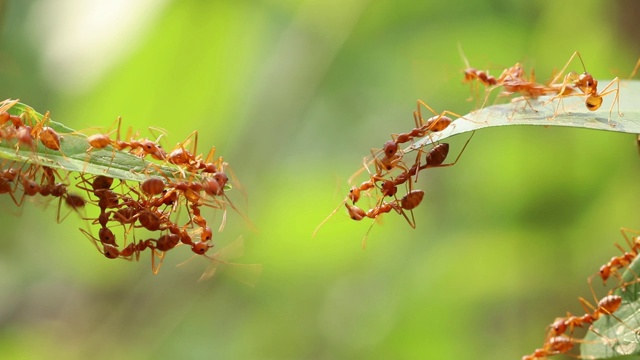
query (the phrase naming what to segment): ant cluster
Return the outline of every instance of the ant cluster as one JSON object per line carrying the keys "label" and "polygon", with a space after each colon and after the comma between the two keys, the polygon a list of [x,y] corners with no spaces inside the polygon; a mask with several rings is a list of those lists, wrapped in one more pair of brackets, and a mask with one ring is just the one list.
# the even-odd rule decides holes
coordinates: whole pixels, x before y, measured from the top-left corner
{"label": "ant cluster", "polygon": [[[336,209],[316,228],[315,234],[323,224],[327,221],[344,205],[351,219],[359,222],[365,218],[376,219],[383,214],[393,212],[402,215],[412,228],[417,227],[413,210],[421,204],[425,194],[423,190],[413,189],[413,183],[417,181],[420,171],[431,168],[452,166],[457,162],[460,156],[452,163],[444,163],[449,153],[449,143],[440,143],[432,147],[422,159],[424,152],[421,148],[412,163],[405,160],[405,151],[401,150],[399,146],[426,136],[431,136],[446,129],[452,124],[453,120],[447,115],[460,116],[449,111],[444,111],[439,114],[423,101],[418,100],[417,109],[413,112],[415,127],[408,132],[397,134],[392,134],[392,139],[384,143],[382,149],[377,150],[371,149],[371,158],[365,158],[363,169],[353,174],[352,179],[366,169],[369,179],[356,186],[351,187],[346,197]],[[366,211],[356,204],[364,194],[370,197],[376,196],[376,204]],[[422,115],[421,110],[422,105],[435,115],[425,120]],[[367,235],[373,226],[373,222],[363,239],[362,246],[365,247]],[[406,191],[404,195],[400,194],[399,189],[404,185]],[[373,173],[369,167],[372,163],[376,169]],[[465,150],[469,137],[460,154]]]}
{"label": "ant cluster", "polygon": [[[472,121],[450,111],[438,113],[423,101],[417,100],[417,110],[413,111],[415,127],[407,132],[392,135],[390,140],[385,143],[381,149],[372,149],[370,157],[365,158],[363,167],[350,178],[349,183],[365,170],[369,175],[368,179],[356,186],[351,187],[348,194],[336,209],[316,228],[313,236],[344,205],[349,217],[357,222],[366,218],[375,219],[386,213],[394,212],[403,216],[412,228],[417,227],[413,211],[422,202],[425,192],[414,188],[419,172],[428,168],[452,166],[456,164],[471,138],[465,144],[455,161],[444,164],[449,151],[449,144],[435,141],[439,138],[438,133],[455,124],[452,116]],[[557,116],[565,98],[580,96],[585,97],[585,104],[588,110],[594,111],[600,108],[606,95],[615,94],[609,113],[609,125],[614,126],[610,118],[617,102],[618,114],[622,116],[619,109],[619,81],[616,77],[602,91],[598,91],[598,82],[586,71],[580,54],[576,52],[572,55],[564,67],[547,83],[537,83],[533,72],[528,76],[522,65],[518,63],[503,70],[499,77],[493,77],[489,72],[472,68],[460,50],[467,67],[464,71],[463,83],[476,83],[476,90],[481,85],[485,87],[485,98],[480,108],[484,107],[493,91],[501,88],[500,97],[509,97],[515,94],[520,95],[511,101],[524,101],[535,111],[532,101],[544,96],[547,100],[543,105],[555,102],[556,108],[553,117]],[[366,210],[356,205],[363,195],[375,198],[375,205]],[[567,69],[576,57],[581,61],[584,71],[579,74],[574,71],[566,73]],[[421,107],[427,108],[434,116],[426,120],[422,118]],[[408,153],[417,149],[417,155],[413,161],[406,160]],[[430,150],[424,150],[426,145],[420,138],[429,137]],[[400,149],[400,145],[411,143],[405,150]],[[364,247],[371,226],[363,238]],[[403,186],[406,190],[404,194],[400,194],[398,189]],[[374,171],[369,168],[373,163]]]}
{"label": "ant cluster", "polygon": [[[217,231],[223,231],[228,208],[238,211],[225,192],[230,186],[226,162],[220,157],[214,160],[215,147],[205,156],[196,154],[198,133],[194,132],[183,142],[167,153],[156,140],[143,139],[135,140],[130,129],[126,140],[120,140],[120,118],[118,122],[116,139],[111,138],[112,132],[86,136],[77,132],[59,133],[52,128],[48,113],[36,122],[38,113],[29,108],[22,112],[23,105],[15,106],[18,100],[6,100],[0,104],[0,138],[5,148],[15,146],[17,161],[5,162],[0,172],[0,193],[7,194],[19,208],[27,196],[59,197],[57,221],[61,222],[67,215],[61,215],[62,202],[89,223],[98,226],[97,238],[90,230],[80,229],[104,256],[110,259],[138,259],[145,250],[150,251],[153,274],[158,272],[165,254],[179,245],[187,245],[194,254],[207,257],[215,264],[225,262],[207,255],[214,246],[212,225],[201,215],[203,206],[222,212],[222,220]],[[130,171],[129,176],[117,177],[107,168],[101,175],[94,169],[86,171],[87,164],[92,164],[94,152],[100,150],[112,151],[109,167],[115,164],[116,155],[136,158],[147,165],[139,172]],[[56,152],[64,159],[70,161],[81,158],[86,167],[82,170],[72,169],[47,157],[46,149]],[[74,141],[82,143],[80,154],[69,155],[62,152],[67,150]],[[151,234],[144,240],[136,239],[136,230]],[[99,211],[97,217],[85,215],[90,206]],[[75,179],[74,186],[80,193],[70,192],[71,178]],[[193,143],[191,152],[185,148],[192,139]],[[25,153],[27,147],[28,157],[19,157],[18,153]],[[77,176],[72,176],[73,170],[77,170]]]}
{"label": "ant cluster", "polygon": [[[611,258],[606,264],[602,265],[598,271],[588,278],[588,284],[594,299],[597,299],[592,283],[593,278],[600,277],[604,285],[612,276],[618,279],[617,285],[598,301],[595,307],[586,300],[580,297],[579,301],[586,312],[579,316],[567,312],[566,316],[557,318],[549,325],[543,346],[537,349],[532,354],[521,357],[525,360],[541,359],[558,354],[569,354],[575,344],[587,342],[584,340],[573,338],[574,329],[588,327],[597,336],[603,339],[602,344],[617,343],[611,339],[606,339],[604,335],[593,329],[594,322],[604,316],[611,317],[620,323],[632,333],[637,333],[634,329],[614,314],[623,305],[623,294],[630,292],[631,286],[640,282],[639,278],[629,267],[638,257],[640,250],[640,236],[635,236],[630,239],[627,235],[628,229],[622,229],[621,231],[629,247],[629,251],[624,250],[620,245],[616,244],[617,248],[621,250],[622,254]],[[620,272],[625,269],[635,277],[630,282],[624,278]]]}

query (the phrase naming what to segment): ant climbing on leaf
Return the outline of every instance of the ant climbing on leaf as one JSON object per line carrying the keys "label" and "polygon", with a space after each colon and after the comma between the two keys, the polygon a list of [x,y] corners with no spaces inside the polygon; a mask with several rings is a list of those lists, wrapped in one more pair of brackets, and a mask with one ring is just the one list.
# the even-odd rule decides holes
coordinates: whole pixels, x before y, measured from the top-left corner
{"label": "ant climbing on leaf", "polygon": [[[592,75],[587,72],[582,58],[579,52],[575,51],[571,56],[565,65],[551,82],[552,84],[556,84],[573,60],[577,57],[582,65],[584,73],[578,74],[572,71],[565,75],[561,84],[557,95],[551,98],[550,102],[559,99],[561,102],[563,98],[574,96],[585,96],[585,106],[590,111],[596,111],[601,107],[604,97],[610,94],[615,94],[610,108],[608,121],[610,126],[614,127],[615,125],[612,120],[613,110],[617,103],[617,112],[619,117],[624,115],[620,112],[619,93],[619,80],[617,76],[612,80],[600,91],[598,91],[598,81],[594,79]],[[566,88],[570,88],[574,90],[567,93]],[[614,84],[615,88],[610,89]],[[580,92],[574,91],[579,90]]]}

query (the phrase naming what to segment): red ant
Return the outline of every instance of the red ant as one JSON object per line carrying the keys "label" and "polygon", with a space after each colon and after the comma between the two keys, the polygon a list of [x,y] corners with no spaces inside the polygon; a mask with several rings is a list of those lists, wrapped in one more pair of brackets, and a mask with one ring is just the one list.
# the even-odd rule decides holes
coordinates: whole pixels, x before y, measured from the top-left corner
{"label": "red ant", "polygon": [[[312,236],[314,237],[322,226],[344,205],[346,206],[350,217],[354,220],[362,220],[367,214],[362,210],[354,205],[360,198],[362,191],[367,191],[376,187],[376,182],[382,182],[381,191],[383,198],[389,196],[394,196],[397,192],[397,187],[407,181],[413,176],[417,177],[418,171],[428,168],[453,166],[457,163],[475,133],[474,131],[466,142],[458,156],[454,162],[447,164],[443,164],[449,152],[449,143],[442,143],[435,146],[426,154],[426,164],[420,166],[420,152],[418,155],[415,163],[411,168],[407,169],[391,180],[386,180],[378,174],[370,174],[370,179],[364,182],[358,187],[355,186],[351,188],[347,196],[315,229]],[[389,212],[394,208],[390,205],[385,205],[382,200],[375,208],[382,212]],[[403,213],[409,224],[415,229],[415,220],[412,221]],[[398,137],[405,141],[409,141],[407,136],[402,134]],[[346,203],[350,199],[353,205]]]}
{"label": "red ant", "polygon": [[[120,151],[130,147],[132,152],[137,152],[137,155],[141,157],[148,155],[152,156],[155,160],[163,160],[166,158],[166,154],[162,148],[155,142],[147,139],[138,140],[120,141],[121,117],[118,117],[117,122],[118,124],[116,129],[104,134],[97,134],[89,136],[87,140],[90,145],[86,152],[88,153],[94,149],[102,149],[110,145],[116,150]],[[116,131],[116,140],[111,140],[110,135],[114,131]],[[112,157],[115,157],[115,151],[114,153]],[[131,136],[129,132],[127,136]]]}
{"label": "red ant", "polygon": [[50,113],[46,112],[42,119],[36,123],[31,131],[31,135],[37,142],[38,138],[42,144],[47,148],[53,150],[59,151],[61,146],[60,141],[61,137],[55,130],[48,126],[45,126],[45,123],[50,122]]}
{"label": "red ant", "polygon": [[[598,92],[598,81],[593,78],[591,74],[587,72],[581,56],[579,52],[575,51],[562,69],[551,82],[552,84],[556,83],[569,65],[573,61],[576,56],[580,59],[584,72],[580,74],[573,72],[568,73],[564,78],[558,94],[550,100],[561,99],[570,96],[585,95],[585,105],[589,111],[594,111],[599,109],[603,102],[603,97],[612,93],[616,93],[610,109],[608,121],[610,126],[615,126],[611,119],[612,113],[615,105],[618,104],[618,116],[624,116],[620,111],[619,96],[619,79],[616,77],[608,83],[602,91]],[[565,89],[570,86],[574,88],[580,90],[582,94],[565,94]],[[607,90],[615,83],[615,89]]]}
{"label": "red ant", "polygon": [[0,171],[0,194],[8,193],[12,199],[15,205],[19,207],[20,203],[15,197],[15,192],[17,188],[17,183],[16,181],[21,173],[21,169],[20,171],[13,168],[13,162],[9,167]]}
{"label": "red ant", "polygon": [[629,239],[627,232],[637,233],[637,231],[623,228],[621,232],[630,249],[630,252],[624,250],[620,245],[616,244],[614,245],[624,254],[612,257],[610,261],[601,266],[598,273],[589,278],[589,283],[591,283],[592,278],[599,275],[603,281],[603,285],[606,285],[606,281],[613,275],[617,277],[621,282],[623,278],[618,274],[618,270],[629,266],[637,257],[640,251],[640,236],[636,236]]}
{"label": "red ant", "polygon": [[[439,114],[427,104],[421,100],[417,100],[417,109],[413,113],[415,125],[416,127],[410,132],[392,135],[392,140],[386,142],[383,146],[382,153],[383,157],[379,160],[377,152],[371,151],[373,162],[375,166],[377,176],[382,176],[397,167],[406,171],[407,167],[402,163],[403,153],[399,151],[399,145],[413,140],[418,137],[423,137],[432,133],[442,131],[449,127],[453,121],[448,115],[452,115],[463,119],[461,115],[446,110]],[[421,109],[422,105],[435,115],[425,121],[422,116]],[[366,162],[364,168],[357,172],[349,178],[349,183],[365,169],[367,169]]]}
{"label": "red ant", "polygon": [[477,70],[477,69],[471,67],[459,43],[458,48],[460,55],[464,62],[466,67],[463,71],[464,75],[463,84],[470,83],[475,80],[476,82],[475,90],[472,83],[471,88],[472,97],[477,94],[479,82],[486,87],[496,86],[498,82],[494,76],[489,75],[488,71]]}
{"label": "red ant", "polygon": [[207,224],[206,220],[201,216],[200,208],[201,204],[196,203],[192,203],[190,206],[191,211],[190,214],[191,219],[190,221],[198,226],[202,229],[201,236],[201,240],[206,242],[212,240],[213,233],[211,228]]}
{"label": "red ant", "polygon": [[315,237],[320,228],[336,213],[341,209],[343,205],[347,205],[347,200],[351,200],[352,204],[354,204],[359,201],[362,191],[367,191],[376,187],[374,181],[370,179],[364,182],[358,187],[354,186],[350,188],[349,193],[345,199],[319,224],[313,232],[312,237]]}
{"label": "red ant", "polygon": [[[21,117],[17,115],[13,115],[8,112],[13,106],[19,102],[19,99],[13,100],[8,99],[0,103],[0,126],[10,121],[13,125],[14,130],[21,127],[25,125],[24,124]],[[7,139],[10,137],[2,137]]]}
{"label": "red ant", "polygon": [[[103,249],[98,248],[103,255],[110,259],[123,258],[131,261],[135,255],[135,260],[138,261],[142,251],[149,249],[152,251],[151,256],[152,273],[155,275],[159,272],[164,254],[163,252],[157,250],[153,242],[158,240],[152,239],[148,239],[140,242],[133,242],[121,250],[119,250],[116,246],[108,244],[103,244]],[[160,260],[160,262],[156,268],[155,260],[157,256]]]}
{"label": "red ant", "polygon": [[[586,312],[583,316],[577,317],[568,313],[566,317],[556,319],[550,326],[549,337],[558,336],[563,334],[568,330],[570,331],[569,335],[571,336],[575,327],[582,327],[585,325],[590,325],[595,321],[599,319],[601,315],[611,315],[618,310],[622,303],[622,299],[620,296],[611,294],[602,298],[598,303],[598,307],[596,309],[584,299],[579,297],[579,300],[586,311]],[[589,308],[593,310],[593,312],[589,312]]]}
{"label": "red ant", "polygon": [[[223,160],[220,156],[215,163],[212,162],[215,155],[215,147],[212,147],[204,161],[202,159],[202,155],[194,156],[197,150],[198,138],[198,132],[194,131],[182,142],[177,144],[176,148],[169,153],[166,158],[167,162],[187,169],[188,171],[193,172],[201,171],[207,173],[216,173],[223,165]],[[185,149],[186,144],[190,143],[192,136],[194,139],[194,143],[191,152]]]}
{"label": "red ant", "polygon": [[543,359],[549,356],[568,353],[573,347],[576,340],[565,336],[555,336],[547,340],[542,348],[536,349],[532,354],[528,355],[522,357],[522,360],[528,360]]}
{"label": "red ant", "polygon": [[[415,219],[413,215],[413,209],[417,207],[420,204],[424,197],[424,191],[420,190],[412,190],[401,198],[400,200],[395,200],[391,202],[386,202],[382,201],[379,205],[366,211],[354,205],[345,204],[349,215],[352,220],[359,221],[367,217],[373,219],[377,219],[381,214],[388,213],[394,210],[399,214],[403,215],[411,227],[415,229]],[[369,228],[364,237],[362,243],[362,248],[366,248],[366,240],[373,225],[373,223]],[[411,221],[407,215],[406,216],[405,210],[411,211],[412,218]]]}

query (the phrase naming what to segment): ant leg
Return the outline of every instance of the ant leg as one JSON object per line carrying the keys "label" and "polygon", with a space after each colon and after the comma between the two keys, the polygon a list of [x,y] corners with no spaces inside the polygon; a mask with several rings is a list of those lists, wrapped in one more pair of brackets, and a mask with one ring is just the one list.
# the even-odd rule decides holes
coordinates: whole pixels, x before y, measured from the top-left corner
{"label": "ant leg", "polygon": [[[614,92],[615,92],[615,96],[612,104],[610,108],[609,116],[608,121],[610,126],[615,127],[611,119],[613,110],[615,105],[617,104],[617,108],[618,116],[623,116],[620,110],[619,93],[619,80],[616,76],[598,95],[601,99],[603,97]],[[615,83],[616,85],[615,89],[610,90],[606,91]]]}
{"label": "ant leg", "polygon": [[[640,67],[640,58],[639,58],[635,66],[628,79],[630,80],[631,79],[635,76]],[[1,108],[0,111],[2,111]]]}
{"label": "ant leg", "polygon": [[[162,265],[165,254],[165,252],[161,252],[156,250],[155,248],[151,248],[151,258],[152,274],[157,275]],[[158,257],[159,261],[157,266],[156,268],[155,261],[156,256]]]}
{"label": "ant leg", "polygon": [[[640,231],[624,227],[619,230],[629,246],[631,250],[635,251],[633,252],[638,252],[640,249]],[[634,237],[633,236],[631,240],[628,236],[628,234],[634,234],[639,235],[639,236]]]}
{"label": "ant leg", "polygon": [[16,104],[19,102],[19,99],[11,100],[12,99],[8,99],[3,101],[0,103],[0,112],[6,112]]}
{"label": "ant leg", "polygon": [[[195,155],[197,153],[198,141],[198,132],[199,131],[195,130],[186,138],[184,144],[188,140],[193,137],[193,145],[191,151],[191,153]],[[215,153],[215,147],[212,147],[210,151],[205,160],[206,163],[211,162]]]}
{"label": "ant leg", "polygon": [[362,240],[361,245],[362,250],[365,250],[366,248],[366,243],[370,232],[376,222],[376,219],[374,219],[372,223],[369,227]]}
{"label": "ant leg", "polygon": [[455,165],[458,161],[465,150],[468,144],[472,138],[475,134],[474,130],[471,135],[467,140],[464,145],[454,162],[446,164],[437,164],[431,165],[427,164],[424,166],[429,167],[446,167]]}
{"label": "ant leg", "polygon": [[349,197],[346,197],[327,217],[317,226],[312,235],[314,239],[316,235],[320,228],[332,217],[338,212],[347,201]]}
{"label": "ant leg", "polygon": [[90,232],[82,228],[79,228],[79,229],[94,245],[98,250],[98,251],[104,255],[104,253],[103,251],[98,245],[99,240],[93,236]]}
{"label": "ant leg", "polygon": [[[156,137],[155,143],[159,144],[159,142],[163,137],[167,135],[167,130],[162,128],[156,127],[150,126],[152,127],[148,127],[149,131],[152,135],[152,136]],[[158,136],[155,132],[160,133]]]}
{"label": "ant leg", "polygon": [[[421,123],[416,122],[416,127],[420,127],[425,124],[424,123],[424,122],[421,111],[421,106],[423,106],[427,108],[432,114],[436,116],[439,115],[436,111],[423,101],[419,99],[417,101],[417,111],[420,122]],[[414,118],[415,120],[415,115]]]}
{"label": "ant leg", "polygon": [[[555,84],[564,73],[576,56],[578,56],[579,59],[583,67],[583,71],[587,71],[586,70],[584,63],[580,54],[577,50],[571,56],[567,62],[557,75],[553,78],[549,84]],[[568,74],[566,77],[565,75],[565,83],[567,79]]]}

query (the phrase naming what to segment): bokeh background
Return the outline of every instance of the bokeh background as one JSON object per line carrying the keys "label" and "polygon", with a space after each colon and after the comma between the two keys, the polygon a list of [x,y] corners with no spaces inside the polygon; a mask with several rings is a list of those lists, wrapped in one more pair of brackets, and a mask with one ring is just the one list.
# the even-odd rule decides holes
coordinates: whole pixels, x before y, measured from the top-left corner
{"label": "bokeh background", "polygon": [[[547,324],[567,311],[580,312],[577,296],[590,297],[586,278],[617,252],[612,243],[623,243],[619,227],[640,228],[637,214],[639,159],[633,136],[585,130],[549,128],[488,129],[477,134],[456,166],[424,173],[417,184],[427,196],[415,213],[418,225],[413,231],[400,216],[388,215],[372,228],[365,252],[359,246],[370,222],[353,222],[341,211],[312,238],[313,229],[339,204],[348,190],[347,178],[359,168],[363,157],[395,133],[410,130],[415,100],[421,98],[436,109],[465,113],[473,109],[469,87],[461,85],[464,62],[458,52],[459,43],[472,65],[497,73],[519,60],[544,80],[579,49],[589,71],[599,78],[627,77],[640,53],[636,1],[563,1],[342,1],[62,0],[1,1],[0,98],[17,98],[73,128],[108,127],[118,115],[136,130],[154,126],[166,129],[170,148],[197,128],[201,152],[213,146],[230,163],[246,194],[246,205],[240,191],[232,195],[255,225],[256,232],[232,212],[225,232],[215,235],[222,244],[244,235],[246,255],[237,262],[264,264],[259,284],[253,289],[224,274],[202,283],[196,280],[208,264],[203,258],[175,267],[191,255],[186,247],[170,252],[160,273],[152,276],[147,255],[138,262],[106,260],[77,229],[84,223],[73,215],[62,224],[55,224],[55,207],[25,206],[19,217],[8,198],[2,202],[0,269],[0,353],[3,358],[93,359],[202,358],[277,359],[392,358],[465,359],[517,359],[542,344]],[[455,154],[465,139],[451,140]]]}

